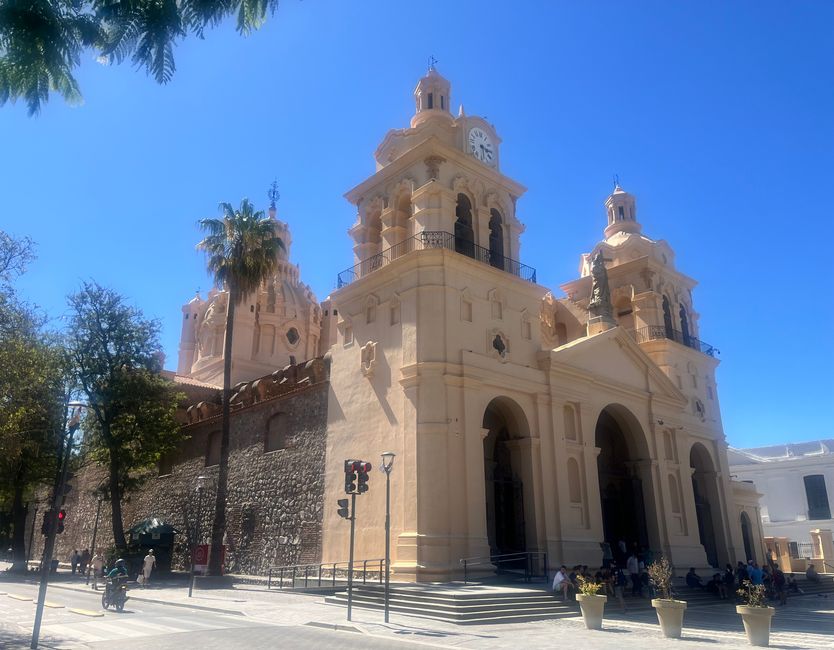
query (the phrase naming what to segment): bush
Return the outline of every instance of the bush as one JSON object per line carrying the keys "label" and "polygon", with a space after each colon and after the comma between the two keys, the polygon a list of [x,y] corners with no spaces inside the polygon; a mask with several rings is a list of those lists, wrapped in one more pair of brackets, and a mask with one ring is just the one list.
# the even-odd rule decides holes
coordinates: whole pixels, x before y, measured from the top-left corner
{"label": "bush", "polygon": [[741,588],[737,590],[737,594],[742,600],[744,605],[751,607],[767,607],[766,601],[767,595],[766,589],[763,584],[755,585],[751,582],[745,579]]}
{"label": "bush", "polygon": [[672,600],[672,568],[668,561],[664,556],[657,560],[648,566],[647,570],[650,578],[661,599],[668,600]]}
{"label": "bush", "polygon": [[577,578],[579,594],[590,596],[598,594],[603,585],[601,582],[597,582],[592,579],[580,575]]}

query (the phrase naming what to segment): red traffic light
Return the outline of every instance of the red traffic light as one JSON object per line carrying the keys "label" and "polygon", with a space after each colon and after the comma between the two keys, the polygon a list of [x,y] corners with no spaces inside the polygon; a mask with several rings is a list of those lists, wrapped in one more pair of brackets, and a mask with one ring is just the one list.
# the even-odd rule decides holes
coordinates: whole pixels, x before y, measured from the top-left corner
{"label": "red traffic light", "polygon": [[372,468],[372,464],[370,462],[360,461],[354,461],[353,466],[353,470],[357,472],[362,472],[366,473],[370,472]]}
{"label": "red traffic light", "polygon": [[58,519],[59,521],[63,521],[65,519],[66,515],[66,514],[65,510],[60,510],[58,514]]}

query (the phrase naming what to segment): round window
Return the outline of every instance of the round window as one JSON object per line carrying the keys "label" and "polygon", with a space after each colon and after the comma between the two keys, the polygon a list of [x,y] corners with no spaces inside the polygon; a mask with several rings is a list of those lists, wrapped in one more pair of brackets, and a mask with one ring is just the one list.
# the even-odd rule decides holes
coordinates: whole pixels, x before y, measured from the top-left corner
{"label": "round window", "polygon": [[291,345],[295,345],[299,341],[300,337],[298,332],[296,328],[290,328],[286,334],[286,338]]}

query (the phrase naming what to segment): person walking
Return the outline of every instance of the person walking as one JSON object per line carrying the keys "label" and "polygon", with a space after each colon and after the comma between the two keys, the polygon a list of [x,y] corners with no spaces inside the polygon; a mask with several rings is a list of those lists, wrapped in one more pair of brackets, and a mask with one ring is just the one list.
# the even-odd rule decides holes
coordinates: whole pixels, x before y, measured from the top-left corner
{"label": "person walking", "polygon": [[91,555],[89,549],[84,549],[80,556],[80,575],[86,575],[87,568],[89,564],[91,559]]}
{"label": "person walking", "polygon": [[627,559],[626,567],[632,582],[632,596],[641,596],[640,566],[640,562],[637,556],[636,552],[632,551],[631,555]]}
{"label": "person walking", "polygon": [[153,549],[150,549],[145,557],[143,561],[143,567],[142,571],[143,575],[143,588],[145,588],[149,585],[151,574],[155,566],[156,561]]}
{"label": "person walking", "polygon": [[77,549],[72,551],[70,558],[71,569],[72,575],[75,575],[77,570],[80,559],[80,555]]}
{"label": "person walking", "polygon": [[100,548],[93,557],[91,561],[91,565],[93,576],[93,589],[98,590],[98,579],[102,576],[105,563],[103,555]]}

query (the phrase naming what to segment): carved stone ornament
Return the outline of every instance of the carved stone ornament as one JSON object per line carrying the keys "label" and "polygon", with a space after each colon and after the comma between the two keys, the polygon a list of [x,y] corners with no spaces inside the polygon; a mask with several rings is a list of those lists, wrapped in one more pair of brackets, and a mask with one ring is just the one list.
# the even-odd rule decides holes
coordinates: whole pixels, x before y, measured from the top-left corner
{"label": "carved stone ornament", "polygon": [[370,378],[372,377],[377,363],[376,352],[377,343],[369,341],[360,348],[360,357],[361,371],[364,376]]}
{"label": "carved stone ornament", "polygon": [[429,180],[436,180],[439,176],[440,165],[444,163],[446,160],[439,156],[429,156],[424,161],[424,162]]}
{"label": "carved stone ornament", "polygon": [[487,332],[487,338],[488,352],[489,356],[497,359],[505,364],[509,359],[510,347],[509,340],[502,330],[494,329]]}

